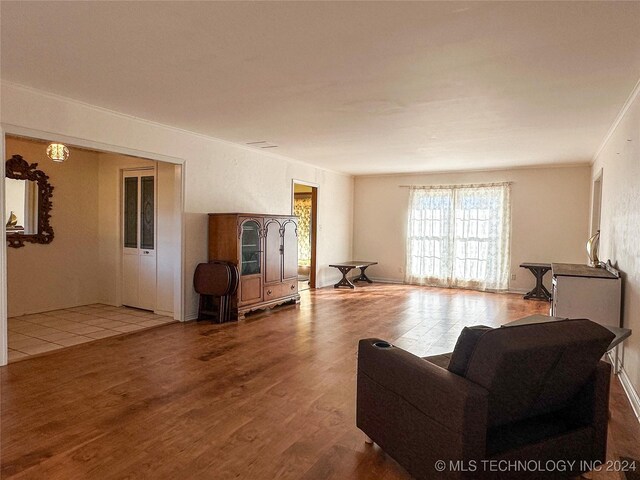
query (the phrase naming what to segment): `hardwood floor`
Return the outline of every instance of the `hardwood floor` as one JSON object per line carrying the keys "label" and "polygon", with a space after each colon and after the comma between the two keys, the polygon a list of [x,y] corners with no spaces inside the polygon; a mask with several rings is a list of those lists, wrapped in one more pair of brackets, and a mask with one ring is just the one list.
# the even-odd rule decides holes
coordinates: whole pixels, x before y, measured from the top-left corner
{"label": "hardwood floor", "polygon": [[[328,289],[305,292],[301,304],[253,316],[238,324],[216,325],[205,323],[172,324],[122,337],[108,338],[1,367],[1,478],[32,479],[286,479],[408,479],[407,473],[377,447],[365,444],[354,420],[356,349],[358,338],[377,335],[422,356],[451,349],[462,326],[476,324],[498,325],[529,314],[546,312],[547,304],[522,300],[520,296],[487,294],[465,291],[375,284],[352,291]],[[622,455],[640,459],[640,427],[616,379],[613,383],[609,452],[612,459]],[[593,478],[622,478],[615,474]]]}

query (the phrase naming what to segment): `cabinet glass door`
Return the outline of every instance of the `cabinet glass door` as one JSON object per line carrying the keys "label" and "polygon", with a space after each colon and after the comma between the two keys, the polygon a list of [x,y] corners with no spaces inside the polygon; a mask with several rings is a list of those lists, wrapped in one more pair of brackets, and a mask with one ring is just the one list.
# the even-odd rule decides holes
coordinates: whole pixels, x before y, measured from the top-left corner
{"label": "cabinet glass door", "polygon": [[261,272],[260,241],[260,225],[255,221],[247,221],[242,225],[241,248],[241,275],[247,275],[258,274]]}

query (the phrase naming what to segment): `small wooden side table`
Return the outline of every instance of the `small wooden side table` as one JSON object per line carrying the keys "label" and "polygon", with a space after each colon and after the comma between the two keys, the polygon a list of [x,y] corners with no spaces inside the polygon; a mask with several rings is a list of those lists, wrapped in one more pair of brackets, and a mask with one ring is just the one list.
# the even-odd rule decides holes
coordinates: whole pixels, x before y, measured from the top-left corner
{"label": "small wooden side table", "polygon": [[354,289],[355,285],[346,276],[353,268],[360,268],[361,273],[358,277],[354,278],[353,282],[364,281],[370,283],[374,283],[366,276],[365,271],[369,266],[376,265],[378,262],[351,261],[350,262],[346,262],[328,265],[331,267],[336,268],[342,273],[343,278],[339,282],[334,285],[334,288],[347,287]]}
{"label": "small wooden side table", "polygon": [[552,297],[551,293],[546,288],[543,283],[543,277],[551,268],[551,264],[545,263],[522,263],[519,267],[527,269],[533,274],[536,279],[536,284],[534,288],[526,294],[524,295],[524,299],[537,299],[547,301],[551,301]]}

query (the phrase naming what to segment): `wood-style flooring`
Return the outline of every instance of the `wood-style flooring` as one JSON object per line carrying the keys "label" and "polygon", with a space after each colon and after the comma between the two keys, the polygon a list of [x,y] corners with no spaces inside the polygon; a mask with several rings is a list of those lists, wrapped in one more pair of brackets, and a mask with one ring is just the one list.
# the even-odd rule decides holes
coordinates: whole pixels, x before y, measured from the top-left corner
{"label": "wood-style flooring", "polygon": [[[372,284],[350,291],[330,288],[303,293],[302,303],[249,317],[243,322],[223,325],[204,323],[171,324],[125,336],[109,338],[17,362],[1,368],[1,479],[318,479],[408,479],[406,472],[376,446],[366,445],[355,425],[354,413],[357,340],[364,337],[381,337],[422,356],[451,350],[462,326],[475,324],[498,325],[533,313],[546,313],[548,304],[522,300],[520,296],[395,285]],[[609,456],[640,458],[640,427],[616,379],[612,385]],[[616,473],[592,478],[621,478]]]}

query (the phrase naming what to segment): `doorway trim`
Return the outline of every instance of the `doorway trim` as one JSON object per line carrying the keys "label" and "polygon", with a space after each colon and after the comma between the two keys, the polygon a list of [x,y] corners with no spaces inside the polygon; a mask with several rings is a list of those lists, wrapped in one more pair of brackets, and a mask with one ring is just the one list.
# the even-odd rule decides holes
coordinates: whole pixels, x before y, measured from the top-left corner
{"label": "doorway trim", "polygon": [[318,198],[319,184],[293,178],[291,184],[291,213],[294,214],[295,190],[295,184],[307,186],[312,188],[312,210],[311,221],[312,225],[311,232],[311,257],[310,282],[310,288],[313,289],[317,288],[317,235],[318,213]]}
{"label": "doorway trim", "polygon": [[[6,231],[4,227],[1,230],[0,240],[2,241],[2,248],[0,248],[0,366],[8,364],[8,333],[7,310],[7,274],[6,255],[7,251],[6,238]],[[0,147],[3,154],[3,160],[0,167],[0,178],[5,179],[5,163],[6,159],[5,146],[5,136],[6,132],[3,126],[0,126]],[[5,210],[5,196],[4,179],[0,188],[0,217],[1,225],[6,225]]]}
{"label": "doorway trim", "polygon": [[600,229],[601,225],[601,219],[603,175],[603,169],[601,168],[592,180],[592,196],[590,230],[590,235],[594,235],[596,231]]}
{"label": "doorway trim", "polygon": [[[183,322],[185,321],[185,294],[184,290],[186,275],[186,261],[185,226],[185,174],[187,163],[186,159],[168,156],[151,152],[133,149],[113,144],[109,144],[62,134],[34,129],[26,128],[10,124],[0,123],[0,148],[3,154],[3,159],[0,168],[0,178],[5,178],[6,136],[20,136],[42,140],[53,139],[77,147],[137,157],[174,164],[181,165],[180,178],[180,193],[176,203],[179,203],[179,244],[180,254],[176,259],[174,272],[179,272],[178,281],[174,283],[174,298],[180,300],[174,303],[174,319]],[[0,239],[3,243],[0,249],[0,367],[8,364],[7,280],[6,255],[7,250],[5,229],[3,227]],[[0,217],[1,225],[6,224],[4,204],[5,199],[4,182],[0,188]]]}

